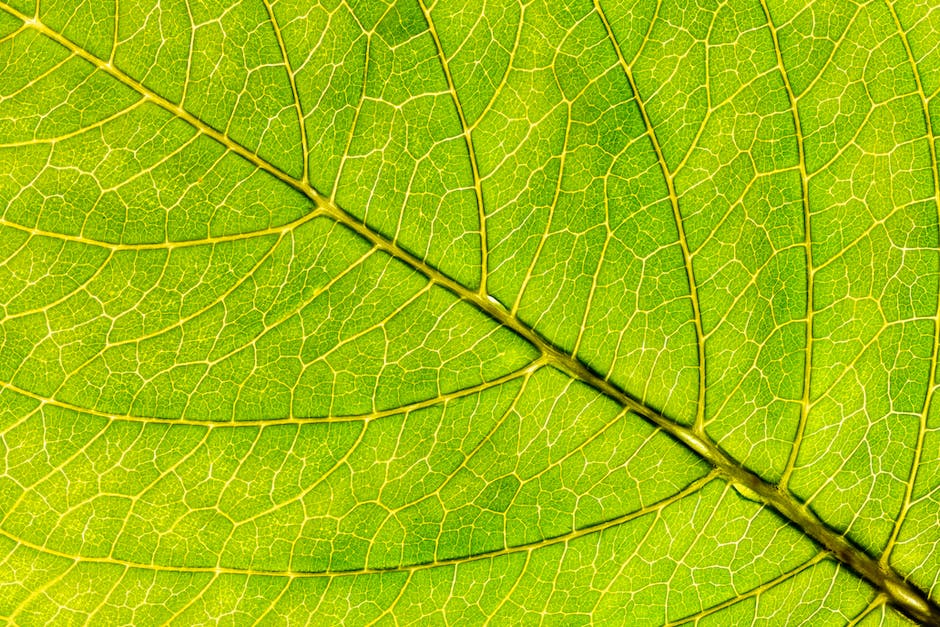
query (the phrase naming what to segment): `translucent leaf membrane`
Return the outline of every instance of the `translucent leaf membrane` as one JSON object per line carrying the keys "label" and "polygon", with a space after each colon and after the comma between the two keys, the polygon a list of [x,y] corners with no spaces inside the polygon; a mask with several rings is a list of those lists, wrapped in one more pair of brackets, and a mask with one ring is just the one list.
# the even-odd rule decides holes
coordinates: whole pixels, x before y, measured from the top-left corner
{"label": "translucent leaf membrane", "polygon": [[[25,622],[93,618],[110,622],[164,622],[191,624],[229,613],[233,622],[258,619],[275,624],[307,620],[312,613],[322,619],[358,623],[395,620],[406,623],[482,621],[487,619],[529,622],[543,616],[559,620],[597,620],[665,623],[682,617],[720,625],[740,619],[799,625],[806,621],[843,622],[865,611],[872,596],[865,585],[823,556],[796,531],[781,524],[758,504],[741,499],[720,480],[706,481],[696,489],[677,494],[634,514],[609,521],[600,527],[453,563],[428,564],[385,571],[318,575],[194,567],[182,570],[126,564],[109,557],[76,562],[51,551],[4,539],[5,567],[28,567],[38,581],[11,588],[7,595]],[[27,588],[55,579],[52,589],[28,599]],[[780,541],[775,550],[756,539],[767,533]],[[752,531],[742,537],[726,523],[748,526]],[[690,526],[701,529],[701,536],[680,532]],[[722,568],[710,566],[717,554],[724,558]]]}
{"label": "translucent leaf membrane", "polygon": [[938,416],[938,182],[936,134],[940,132],[940,12],[924,2],[663,1],[527,3],[499,0],[123,2],[0,2],[0,615],[14,624],[312,623],[897,624],[940,619],[940,420]]}

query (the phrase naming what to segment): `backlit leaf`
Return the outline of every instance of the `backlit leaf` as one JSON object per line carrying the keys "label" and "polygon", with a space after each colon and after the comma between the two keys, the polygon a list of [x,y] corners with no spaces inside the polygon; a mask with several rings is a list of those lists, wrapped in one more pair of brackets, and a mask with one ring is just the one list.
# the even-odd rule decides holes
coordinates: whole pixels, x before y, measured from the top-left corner
{"label": "backlit leaf", "polygon": [[704,624],[940,624],[940,476],[938,163],[935,137],[940,131],[940,10],[932,1],[660,0],[521,2],[514,0],[113,0],[2,0],[0,4],[0,615],[11,624]]}

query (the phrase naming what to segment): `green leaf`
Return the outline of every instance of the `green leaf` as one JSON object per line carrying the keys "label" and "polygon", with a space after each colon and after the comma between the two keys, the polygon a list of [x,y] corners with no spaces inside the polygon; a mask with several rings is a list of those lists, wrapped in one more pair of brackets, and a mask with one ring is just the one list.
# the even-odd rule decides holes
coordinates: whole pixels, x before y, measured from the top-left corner
{"label": "green leaf", "polygon": [[2,0],[0,9],[0,616],[12,624],[480,624],[889,624],[940,623],[940,475],[938,161],[940,117],[940,10],[925,1],[670,0],[521,2],[497,0],[304,1]]}

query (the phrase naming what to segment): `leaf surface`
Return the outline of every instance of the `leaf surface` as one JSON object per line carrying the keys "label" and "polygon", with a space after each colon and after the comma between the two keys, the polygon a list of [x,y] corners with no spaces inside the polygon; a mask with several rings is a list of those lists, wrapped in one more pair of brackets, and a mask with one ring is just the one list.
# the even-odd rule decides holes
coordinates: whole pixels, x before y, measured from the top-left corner
{"label": "leaf surface", "polygon": [[754,0],[521,3],[499,0],[157,2],[3,1],[0,8],[0,615],[13,624],[300,623],[897,624],[940,621],[940,403],[938,399],[938,179],[936,134],[940,133],[940,13],[928,3]]}

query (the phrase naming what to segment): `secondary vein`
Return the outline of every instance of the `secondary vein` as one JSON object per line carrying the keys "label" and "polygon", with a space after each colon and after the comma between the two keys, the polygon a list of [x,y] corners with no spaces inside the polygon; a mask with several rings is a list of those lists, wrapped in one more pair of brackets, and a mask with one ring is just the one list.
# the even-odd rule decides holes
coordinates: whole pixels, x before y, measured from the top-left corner
{"label": "secondary vein", "polygon": [[[153,92],[138,81],[90,53],[36,19],[0,2],[1,8],[96,67],[193,126],[268,174],[306,195],[320,210],[370,243],[476,307],[494,320],[526,340],[542,354],[545,361],[581,381],[660,428],[711,464],[719,475],[758,496],[763,502],[820,544],[833,556],[888,596],[893,605],[915,620],[930,624],[940,624],[940,607],[918,589],[878,562],[841,534],[823,523],[814,512],[787,492],[768,482],[727,455],[695,426],[689,428],[674,422],[655,409],[638,401],[583,363],[557,347],[539,333],[516,318],[501,304],[476,290],[469,289],[380,233],[376,232],[313,188],[307,181],[292,177],[184,109]],[[701,339],[700,316],[697,331]]]}
{"label": "secondary vein", "polygon": [[780,480],[780,486],[786,488],[794,468],[805,430],[811,403],[811,378],[813,345],[814,285],[815,270],[813,264],[811,241],[811,219],[809,206],[808,181],[804,148],[804,137],[795,94],[784,67],[777,31],[765,1],[761,0],[761,5],[772,39],[777,63],[784,85],[794,124],[797,142],[803,215],[804,240],[807,288],[804,371],[799,419],[796,432],[789,456]]}
{"label": "secondary vein", "polygon": [[673,176],[665,160],[664,152],[647,111],[646,104],[641,97],[630,65],[625,58],[618,44],[606,15],[598,0],[594,0],[595,9],[603,24],[606,34],[616,53],[618,61],[629,84],[654,151],[664,180],[666,184],[671,207],[678,234],[678,241],[682,254],[685,272],[688,283],[694,323],[698,361],[698,394],[694,427],[697,433],[704,436],[704,418],[706,383],[705,372],[705,342],[697,286],[695,278],[691,252],[688,245]]}

